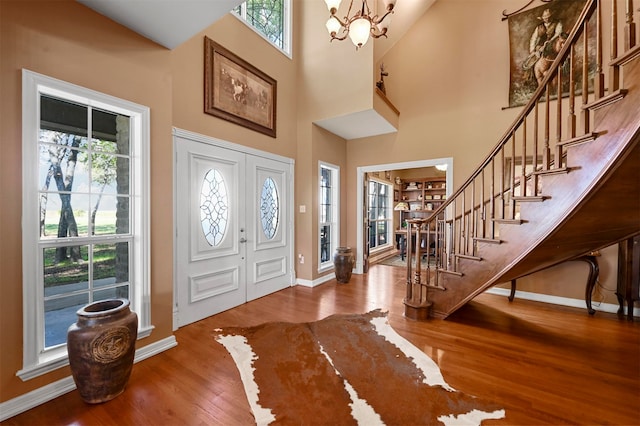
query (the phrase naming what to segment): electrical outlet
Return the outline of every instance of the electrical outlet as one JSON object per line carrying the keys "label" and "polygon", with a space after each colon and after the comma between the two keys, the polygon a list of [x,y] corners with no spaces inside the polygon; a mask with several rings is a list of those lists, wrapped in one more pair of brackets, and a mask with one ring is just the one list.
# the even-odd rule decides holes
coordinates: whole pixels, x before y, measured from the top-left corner
{"label": "electrical outlet", "polygon": [[301,254],[299,254],[299,262],[300,264],[304,264],[304,256]]}

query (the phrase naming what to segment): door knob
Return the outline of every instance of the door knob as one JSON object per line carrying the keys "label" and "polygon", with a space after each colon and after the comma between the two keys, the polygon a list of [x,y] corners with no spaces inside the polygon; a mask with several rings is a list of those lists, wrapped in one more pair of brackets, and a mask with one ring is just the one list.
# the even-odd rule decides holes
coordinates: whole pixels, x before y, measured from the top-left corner
{"label": "door knob", "polygon": [[240,243],[244,243],[247,242],[247,239],[243,237],[243,238],[240,239]]}

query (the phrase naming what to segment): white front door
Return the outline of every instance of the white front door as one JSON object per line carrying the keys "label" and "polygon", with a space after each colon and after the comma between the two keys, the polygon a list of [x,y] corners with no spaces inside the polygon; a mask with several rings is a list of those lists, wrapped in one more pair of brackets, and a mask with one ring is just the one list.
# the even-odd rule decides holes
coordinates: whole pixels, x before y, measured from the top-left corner
{"label": "white front door", "polygon": [[175,138],[176,152],[176,326],[180,327],[289,286],[293,284],[290,212],[290,164],[186,138]]}
{"label": "white front door", "polygon": [[252,300],[282,289],[293,284],[290,242],[293,231],[289,220],[288,194],[289,190],[288,167],[284,168],[281,162],[257,156],[247,156],[247,167],[249,188],[247,192],[247,225],[246,234],[248,239],[246,243],[247,251],[247,300]]}

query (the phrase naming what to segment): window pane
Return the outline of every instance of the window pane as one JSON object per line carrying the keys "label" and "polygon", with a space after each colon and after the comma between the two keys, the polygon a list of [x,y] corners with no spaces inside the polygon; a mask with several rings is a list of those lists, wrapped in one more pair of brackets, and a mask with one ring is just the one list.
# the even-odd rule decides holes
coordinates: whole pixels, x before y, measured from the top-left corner
{"label": "window pane", "polygon": [[321,166],[320,187],[320,205],[319,210],[320,222],[333,222],[333,217],[332,212],[333,208],[332,204],[332,170]]}
{"label": "window pane", "polygon": [[369,243],[371,248],[374,248],[378,246],[378,242],[376,236],[376,228],[375,223],[372,223],[369,228]]}
{"label": "window pane", "polygon": [[377,223],[378,245],[383,245],[387,243],[387,222],[385,221],[381,221]]}
{"label": "window pane", "polygon": [[40,100],[40,128],[44,130],[51,130],[57,132],[63,132],[85,137],[87,137],[88,109],[85,105],[81,105],[71,102],[62,100],[46,95],[41,95]]}
{"label": "window pane", "polygon": [[331,260],[331,230],[330,226],[326,225],[320,228],[320,238],[321,262],[326,262]]}
{"label": "window pane", "polygon": [[80,246],[63,246],[43,249],[44,268],[43,272],[44,280],[44,291],[45,297],[53,296],[58,294],[87,289],[89,277],[88,272],[89,263],[88,252],[88,246],[84,245]]}
{"label": "window pane", "polygon": [[[129,166],[130,160],[126,157],[121,157],[110,154],[92,152],[91,157],[91,192],[95,194],[118,194],[125,195],[129,194]],[[117,178],[120,174],[120,179]]]}
{"label": "window pane", "polygon": [[92,141],[91,150],[124,155],[129,157],[130,153],[129,132],[129,117],[120,115],[113,113],[96,109],[92,109]]}
{"label": "window pane", "polygon": [[88,236],[88,224],[89,216],[88,211],[89,197],[85,195],[74,195],[67,193],[43,193],[40,197],[41,229],[41,237],[54,238],[64,238],[82,236]]}
{"label": "window pane", "polygon": [[129,245],[126,241],[122,243],[106,244],[98,244],[93,247],[93,287],[101,287],[129,281],[129,266],[128,262],[129,256]]}
{"label": "window pane", "polygon": [[92,208],[90,220],[92,225],[93,235],[108,235],[127,234],[130,232],[129,225],[129,197],[104,196],[96,195],[92,197],[91,204]]}
{"label": "window pane", "polygon": [[283,0],[249,0],[245,2],[246,12],[246,21],[249,23],[274,44],[282,49],[284,46],[283,40],[284,14]]}
{"label": "window pane", "polygon": [[97,291],[94,293],[93,302],[107,299],[122,298],[129,299],[129,285],[124,285],[120,286]]}
{"label": "window pane", "polygon": [[89,178],[86,167],[82,166],[87,163],[87,157],[86,152],[82,149],[78,149],[82,141],[72,135],[49,132],[45,135],[41,136],[41,140],[50,141],[40,144],[39,173],[39,181],[41,190],[60,191],[71,191],[74,187],[74,181],[78,181],[82,184],[86,185]]}
{"label": "window pane", "polygon": [[77,318],[76,313],[78,310],[89,303],[88,293],[81,293],[64,297],[46,300],[44,304],[45,318],[44,322],[45,342],[45,349],[57,345],[66,343],[67,331],[70,326],[75,323]]}
{"label": "window pane", "polygon": [[392,216],[390,210],[391,202],[390,198],[391,190],[391,186],[385,183],[374,181],[369,181],[369,188],[368,206],[369,212],[369,242],[370,248],[378,247],[389,243],[389,231],[391,228],[390,221]]}

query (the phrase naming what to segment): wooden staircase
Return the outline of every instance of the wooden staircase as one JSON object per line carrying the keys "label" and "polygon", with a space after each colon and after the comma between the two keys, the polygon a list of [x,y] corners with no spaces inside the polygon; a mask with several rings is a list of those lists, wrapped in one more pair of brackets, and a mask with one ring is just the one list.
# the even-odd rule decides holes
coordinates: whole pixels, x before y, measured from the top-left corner
{"label": "wooden staircase", "polygon": [[[434,243],[436,249],[427,253],[429,267],[418,274],[408,273],[405,306],[413,313],[422,307],[428,307],[431,316],[444,318],[486,289],[626,239],[640,232],[640,48],[635,28],[640,9],[634,9],[632,0],[613,0],[607,14],[610,18],[610,32],[603,34],[603,10],[600,0],[587,0],[583,12],[547,75],[521,113],[494,149],[473,174],[421,227],[432,230],[427,234],[428,244]],[[611,61],[603,67],[603,41],[605,37]],[[595,50],[595,65],[582,53]],[[564,61],[569,61],[569,69],[580,68],[581,72],[565,72]],[[595,26],[595,41],[585,36]]]}

